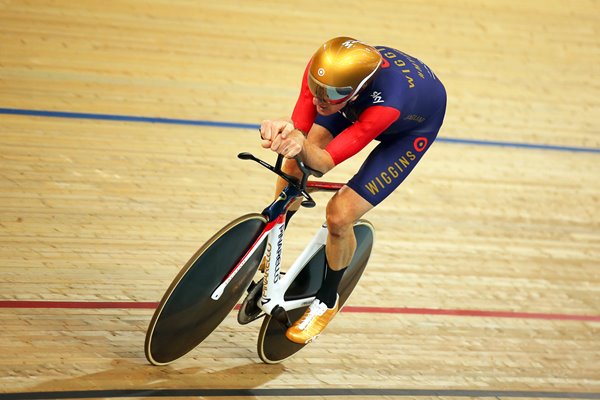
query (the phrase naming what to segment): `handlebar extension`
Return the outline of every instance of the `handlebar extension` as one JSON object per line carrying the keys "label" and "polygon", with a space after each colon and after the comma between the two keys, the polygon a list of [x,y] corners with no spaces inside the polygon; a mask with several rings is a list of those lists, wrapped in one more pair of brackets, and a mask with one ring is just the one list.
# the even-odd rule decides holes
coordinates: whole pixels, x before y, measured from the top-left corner
{"label": "handlebar extension", "polygon": [[278,175],[290,184],[296,187],[306,199],[301,204],[306,207],[311,208],[316,204],[310,195],[306,190],[307,181],[310,175],[317,177],[322,177],[323,175],[321,172],[309,167],[301,160],[299,156],[294,157],[303,175],[300,180],[283,172],[281,168],[283,163],[284,155],[278,155],[275,167],[247,152],[238,153],[238,158],[245,160],[251,160],[256,162]]}

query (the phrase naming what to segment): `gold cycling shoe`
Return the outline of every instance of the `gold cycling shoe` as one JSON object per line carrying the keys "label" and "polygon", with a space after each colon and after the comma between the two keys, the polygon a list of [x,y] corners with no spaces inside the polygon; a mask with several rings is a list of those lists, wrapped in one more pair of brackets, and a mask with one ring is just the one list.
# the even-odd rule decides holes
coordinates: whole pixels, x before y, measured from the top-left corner
{"label": "gold cycling shoe", "polygon": [[339,308],[339,296],[338,294],[334,307],[330,309],[326,304],[317,299],[314,300],[301,318],[296,321],[286,332],[286,337],[291,341],[300,344],[304,344],[309,343],[315,339],[325,328],[337,313]]}

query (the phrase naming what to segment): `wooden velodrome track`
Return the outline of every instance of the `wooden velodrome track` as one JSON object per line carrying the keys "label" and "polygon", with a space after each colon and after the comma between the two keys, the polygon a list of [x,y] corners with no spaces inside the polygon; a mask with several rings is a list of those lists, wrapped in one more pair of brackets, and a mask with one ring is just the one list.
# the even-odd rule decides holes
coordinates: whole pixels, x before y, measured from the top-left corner
{"label": "wooden velodrome track", "polygon": [[[300,2],[256,1],[134,1],[0,0],[0,399],[69,398],[347,398],[508,398],[600,398],[600,5],[599,1],[481,0]],[[367,215],[378,231],[370,265],[344,311],[318,341],[281,365],[262,365],[255,350],[259,322],[240,327],[232,314],[200,347],[168,367],[151,367],[142,355],[145,331],[156,303],[183,263],[216,230],[239,215],[262,210],[273,194],[273,177],[266,171],[235,157],[245,150],[272,161],[275,156],[259,148],[256,126],[261,119],[290,115],[306,61],[322,41],[345,33],[370,43],[392,45],[424,60],[446,85],[449,97],[447,117],[439,139],[416,170],[393,196]],[[297,214],[288,231],[285,260],[288,264],[322,222],[328,195],[318,194],[318,208]],[[332,170],[326,181],[345,181],[359,167],[364,153]]]}

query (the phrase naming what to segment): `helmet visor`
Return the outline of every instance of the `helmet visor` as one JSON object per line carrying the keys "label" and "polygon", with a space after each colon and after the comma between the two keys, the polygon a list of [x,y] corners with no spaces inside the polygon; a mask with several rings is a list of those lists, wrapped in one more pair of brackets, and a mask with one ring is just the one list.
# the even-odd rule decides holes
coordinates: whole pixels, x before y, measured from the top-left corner
{"label": "helmet visor", "polygon": [[353,88],[349,86],[343,87],[334,87],[323,84],[314,79],[310,72],[308,75],[308,85],[310,90],[314,97],[318,99],[326,102],[332,104],[338,104],[343,102],[349,99],[353,93]]}

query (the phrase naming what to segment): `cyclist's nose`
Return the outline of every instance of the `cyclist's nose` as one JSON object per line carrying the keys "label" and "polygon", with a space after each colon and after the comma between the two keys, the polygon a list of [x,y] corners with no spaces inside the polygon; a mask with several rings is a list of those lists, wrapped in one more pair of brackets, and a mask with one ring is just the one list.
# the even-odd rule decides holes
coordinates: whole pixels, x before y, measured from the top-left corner
{"label": "cyclist's nose", "polygon": [[328,106],[329,104],[329,103],[322,99],[316,98],[318,97],[313,97],[313,103],[315,106],[319,106],[324,108]]}

